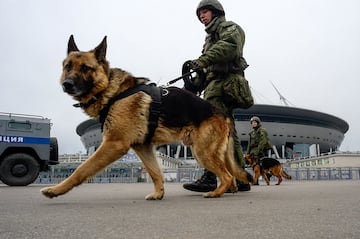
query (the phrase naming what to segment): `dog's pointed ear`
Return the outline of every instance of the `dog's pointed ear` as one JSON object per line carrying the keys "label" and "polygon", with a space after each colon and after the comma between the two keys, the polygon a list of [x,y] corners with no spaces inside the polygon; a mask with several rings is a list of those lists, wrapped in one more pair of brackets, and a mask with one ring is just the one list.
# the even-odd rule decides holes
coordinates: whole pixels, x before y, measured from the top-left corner
{"label": "dog's pointed ear", "polygon": [[71,35],[68,42],[68,47],[67,54],[69,54],[71,52],[75,51],[79,51],[78,47],[77,47],[75,42],[74,39],[73,35]]}
{"label": "dog's pointed ear", "polygon": [[107,40],[107,36],[105,36],[100,44],[94,49],[94,53],[96,57],[96,58],[98,61],[102,61],[105,60],[106,56],[107,44],[106,38]]}

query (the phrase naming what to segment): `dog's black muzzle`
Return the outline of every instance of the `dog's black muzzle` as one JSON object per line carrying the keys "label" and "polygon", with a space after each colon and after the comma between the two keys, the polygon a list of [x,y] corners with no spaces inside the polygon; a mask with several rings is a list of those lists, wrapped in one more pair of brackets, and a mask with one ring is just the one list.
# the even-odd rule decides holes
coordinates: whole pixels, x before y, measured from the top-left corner
{"label": "dog's black muzzle", "polygon": [[86,80],[79,80],[71,78],[68,78],[63,81],[62,86],[64,92],[67,93],[72,96],[78,96],[76,97],[82,96],[87,94],[91,91],[93,87],[93,83],[92,79]]}
{"label": "dog's black muzzle", "polygon": [[76,92],[77,91],[75,85],[74,80],[70,79],[67,79],[63,81],[62,85],[63,91],[71,95],[74,95]]}

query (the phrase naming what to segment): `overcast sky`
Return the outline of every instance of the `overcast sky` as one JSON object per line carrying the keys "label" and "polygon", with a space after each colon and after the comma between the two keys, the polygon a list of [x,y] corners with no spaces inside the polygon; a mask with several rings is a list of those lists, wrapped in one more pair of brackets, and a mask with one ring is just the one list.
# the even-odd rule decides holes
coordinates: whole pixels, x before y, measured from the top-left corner
{"label": "overcast sky", "polygon": [[[58,137],[60,153],[76,153],[86,151],[75,131],[77,125],[88,118],[82,111],[72,106],[75,102],[70,97],[63,93],[59,83],[63,60],[66,55],[68,37],[73,34],[80,50],[86,51],[92,49],[100,43],[104,36],[108,36],[108,52],[107,57],[112,67],[118,67],[128,71],[137,76],[145,76],[159,84],[164,84],[180,75],[182,63],[189,59],[196,59],[200,54],[205,36],[204,28],[195,15],[195,10],[199,1],[143,0],[122,1],[114,0],[93,1],[87,0],[63,0],[59,1],[39,0],[0,0],[0,68],[1,96],[0,111],[41,115],[51,119],[53,124],[52,135]],[[251,66],[245,71],[257,103],[268,104],[281,104],[279,97],[271,84],[272,81],[281,93],[294,106],[324,112],[341,118],[348,122],[350,128],[340,149],[353,151],[360,150],[360,111],[358,105],[360,101],[360,1],[356,0],[221,0],[227,19],[237,22],[246,31],[246,42],[243,54]]]}

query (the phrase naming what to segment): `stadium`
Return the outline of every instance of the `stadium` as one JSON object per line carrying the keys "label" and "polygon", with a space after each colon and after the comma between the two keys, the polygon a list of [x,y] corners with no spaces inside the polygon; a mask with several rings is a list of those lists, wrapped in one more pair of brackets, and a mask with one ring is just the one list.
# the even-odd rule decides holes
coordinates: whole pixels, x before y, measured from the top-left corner
{"label": "stadium", "polygon": [[[235,125],[237,133],[241,140],[241,144],[245,152],[248,142],[248,134],[251,130],[251,126],[249,121],[252,116],[256,116],[260,117],[263,127],[267,130],[270,140],[274,146],[272,153],[279,158],[286,159],[291,159],[319,155],[323,153],[337,151],[339,148],[349,127],[347,122],[335,116],[317,111],[287,106],[256,104],[248,109],[237,109],[234,111]],[[100,123],[93,119],[89,119],[79,124],[76,129],[77,134],[79,135],[88,155],[92,154],[100,144],[102,139]],[[157,147],[156,150],[163,154],[172,158],[181,159],[192,159],[191,150],[182,145],[175,144]],[[129,157],[133,157],[131,153]]]}

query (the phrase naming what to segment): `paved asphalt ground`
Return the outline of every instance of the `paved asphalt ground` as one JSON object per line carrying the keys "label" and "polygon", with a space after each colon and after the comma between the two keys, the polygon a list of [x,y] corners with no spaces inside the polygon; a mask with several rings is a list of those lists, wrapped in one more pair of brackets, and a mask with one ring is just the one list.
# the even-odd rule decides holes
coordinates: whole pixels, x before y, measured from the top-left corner
{"label": "paved asphalt ground", "polygon": [[160,201],[146,201],[143,196],[152,191],[152,184],[145,183],[131,184],[84,184],[74,189],[66,195],[53,199],[48,199],[42,196],[39,191],[44,185],[33,185],[26,187],[10,187],[0,184],[0,238],[22,239],[23,238],[54,239],[127,238],[140,238],[144,239],[161,238],[208,238],[244,238],[248,239],[259,238],[263,239],[270,238],[304,239],[311,238],[360,238],[360,181],[285,181],[279,186],[254,186],[250,192],[241,192],[234,194],[227,194],[221,198],[211,199],[203,198],[201,193],[197,193],[184,190],[181,184],[173,183],[165,184],[165,198]]}

